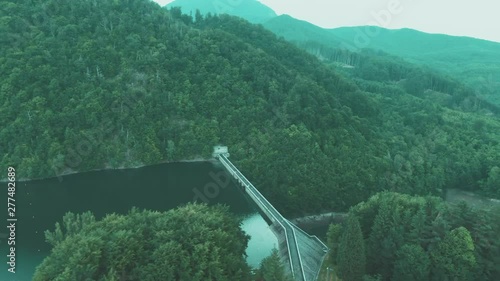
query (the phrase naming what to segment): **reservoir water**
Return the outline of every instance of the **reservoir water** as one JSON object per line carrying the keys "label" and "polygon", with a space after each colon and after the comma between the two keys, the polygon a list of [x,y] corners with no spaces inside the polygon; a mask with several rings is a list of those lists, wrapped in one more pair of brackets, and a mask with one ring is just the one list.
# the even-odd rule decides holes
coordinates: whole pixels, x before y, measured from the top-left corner
{"label": "reservoir water", "polygon": [[[63,215],[68,212],[80,213],[91,210],[98,219],[110,213],[126,214],[133,206],[143,209],[165,211],[196,200],[210,204],[224,204],[229,206],[230,211],[242,219],[242,229],[251,237],[247,250],[247,263],[256,268],[262,259],[268,256],[278,242],[265,221],[256,210],[254,205],[242,193],[224,171],[222,167],[210,162],[184,162],[163,164],[135,169],[111,170],[89,172],[48,179],[16,183],[16,216],[18,220],[16,224],[16,274],[7,273],[7,244],[5,238],[6,230],[0,231],[0,236],[3,259],[0,280],[17,281],[31,280],[36,267],[50,252],[50,246],[45,242],[44,231],[48,229],[53,231],[55,223],[62,220]],[[1,202],[7,202],[7,192],[1,192],[0,197]],[[6,222],[6,213],[2,212],[2,221]]]}

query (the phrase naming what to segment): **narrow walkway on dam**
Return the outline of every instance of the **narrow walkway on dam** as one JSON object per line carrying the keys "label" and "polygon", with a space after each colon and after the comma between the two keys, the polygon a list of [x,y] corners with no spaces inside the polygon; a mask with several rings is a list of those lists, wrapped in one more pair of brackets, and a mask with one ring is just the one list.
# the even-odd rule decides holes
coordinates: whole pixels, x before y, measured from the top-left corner
{"label": "narrow walkway on dam", "polygon": [[242,187],[244,191],[254,202],[271,223],[271,228],[278,240],[278,249],[281,257],[293,279],[299,281],[313,281],[317,280],[322,263],[326,255],[328,248],[322,241],[315,236],[311,236],[282,216],[273,206],[229,160],[229,154],[226,147],[215,147],[213,156],[219,160],[226,169]]}

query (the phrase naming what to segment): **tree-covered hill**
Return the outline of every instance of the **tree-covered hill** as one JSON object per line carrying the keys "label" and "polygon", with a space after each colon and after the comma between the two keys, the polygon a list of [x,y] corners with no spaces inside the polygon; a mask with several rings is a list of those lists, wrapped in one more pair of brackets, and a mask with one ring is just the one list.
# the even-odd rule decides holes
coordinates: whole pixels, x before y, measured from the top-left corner
{"label": "tree-covered hill", "polygon": [[431,68],[410,63],[399,57],[370,49],[364,49],[357,52],[330,47],[313,41],[308,41],[295,44],[312,54],[316,55],[320,60],[353,79],[359,87],[364,88],[368,86],[367,82],[376,82],[391,83],[400,87],[408,93],[447,107],[464,111],[480,111],[484,114],[500,114],[500,107],[478,95],[477,89],[467,85],[453,76],[444,74]]}
{"label": "tree-covered hill", "polygon": [[133,208],[127,215],[110,214],[98,221],[91,212],[80,214],[66,213],[62,223],[56,223],[55,229],[45,231],[46,241],[52,245],[52,251],[37,268],[33,278],[36,281],[61,280],[97,280],[101,281],[118,280],[191,280],[195,281],[208,280],[218,280],[222,281],[237,280],[248,281],[252,280],[249,267],[245,260],[245,251],[249,238],[239,227],[240,221],[231,215],[227,208],[221,206],[209,207],[205,205],[189,204],[167,212],[143,211]]}
{"label": "tree-covered hill", "polygon": [[310,43],[320,44],[324,47],[353,52],[359,52],[365,49],[381,50],[387,53],[401,57],[408,61],[419,65],[428,67],[461,80],[467,85],[474,88],[477,95],[486,100],[500,106],[500,43],[472,38],[451,36],[440,34],[430,34],[410,29],[391,30],[372,26],[346,27],[331,29],[324,29],[286,15],[281,15],[262,23],[265,27],[288,40],[299,44]]}
{"label": "tree-covered hill", "polygon": [[[0,51],[0,137],[2,165],[14,165],[20,178],[50,177],[73,171],[133,166],[200,157],[209,158],[213,145],[222,143],[229,146],[232,158],[244,172],[280,210],[289,215],[327,210],[344,210],[378,191],[389,190],[415,194],[441,194],[445,188],[460,188],[500,197],[498,168],[500,161],[500,121],[485,104],[477,103],[465,108],[460,83],[439,82],[437,87],[411,83],[410,74],[405,82],[394,78],[409,74],[403,69],[393,68],[383,80],[378,77],[378,70],[395,62],[381,60],[365,73],[373,78],[337,70],[263,28],[231,16],[186,16],[178,9],[166,10],[147,0],[100,1],[22,0],[1,2],[0,29],[2,41]],[[427,95],[439,95],[441,100],[428,99]],[[431,75],[423,68],[421,75]]]}
{"label": "tree-covered hill", "polygon": [[[459,37],[440,34],[430,34],[410,29],[389,30],[378,27],[375,36],[367,36],[368,38],[366,46],[360,46],[356,48],[369,48],[381,50],[404,58],[411,62],[426,65],[460,79],[476,89],[478,94],[500,106],[500,43],[466,37]],[[341,28],[329,30],[333,35],[341,38],[342,42],[346,42],[354,47],[355,38],[360,32],[366,34],[366,26],[357,28]]]}
{"label": "tree-covered hill", "polygon": [[[473,38],[426,33],[406,28],[393,30],[372,26],[345,27],[330,29],[322,28],[303,20],[296,19],[286,14],[278,16],[268,7],[254,0],[228,1],[177,0],[166,6],[171,7],[181,7],[185,13],[194,15],[198,8],[203,14],[210,13],[225,13],[243,18],[251,22],[260,23],[266,28],[289,41],[302,46],[310,43],[319,44],[326,48],[342,51],[360,52],[364,49],[370,49],[384,52],[401,57],[408,61],[437,71],[461,80],[467,85],[474,88],[476,95],[483,99],[500,107],[500,43]],[[255,14],[265,15],[255,20]],[[322,52],[316,55],[323,56]]]}
{"label": "tree-covered hill", "polygon": [[[500,260],[500,244],[497,236],[500,229],[499,208],[475,209],[463,202],[456,204],[447,204],[439,198],[401,195],[397,193],[382,192],[351,208],[347,222],[343,225],[331,225],[328,232],[328,241],[330,248],[330,255],[335,264],[339,276],[344,280],[376,280],[383,281],[422,280],[491,281],[500,279],[500,268],[497,264]],[[372,276],[369,278],[362,279],[364,274]]]}
{"label": "tree-covered hill", "polygon": [[80,214],[66,213],[60,222],[55,223],[55,228],[44,232],[46,240],[52,247],[51,252],[35,270],[33,281],[64,280],[88,280],[111,281],[123,280],[134,281],[162,280],[167,281],[179,280],[200,281],[210,280],[225,281],[290,281],[276,249],[263,260],[257,270],[253,271],[246,261],[246,249],[250,238],[241,228],[241,220],[230,213],[228,207],[219,205],[190,204],[164,212],[141,210],[134,207],[126,214],[107,214],[104,218],[98,219],[90,212]]}

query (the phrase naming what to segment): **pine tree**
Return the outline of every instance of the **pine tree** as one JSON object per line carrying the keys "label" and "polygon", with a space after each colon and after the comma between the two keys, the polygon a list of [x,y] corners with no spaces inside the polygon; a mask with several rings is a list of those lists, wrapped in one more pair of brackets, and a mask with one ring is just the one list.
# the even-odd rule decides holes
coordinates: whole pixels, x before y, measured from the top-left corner
{"label": "pine tree", "polygon": [[[369,238],[369,245],[367,251],[369,259],[368,268],[368,272],[371,274],[378,273],[382,273],[388,265],[386,260],[390,255],[389,251],[384,250],[392,247],[392,241],[388,240],[388,235],[392,227],[392,217],[390,204],[386,199],[380,202],[379,212],[375,218]],[[385,276],[388,274],[382,274]]]}
{"label": "pine tree", "polygon": [[431,259],[434,267],[433,272],[433,276],[434,280],[447,280],[462,281],[471,280],[471,273],[476,265],[476,260],[474,254],[474,243],[468,230],[462,226],[458,228],[454,229],[438,244],[436,249],[431,252]]}
{"label": "pine tree", "polygon": [[361,230],[359,221],[357,217],[353,215],[350,215],[347,220],[345,228],[338,251],[338,272],[340,277],[345,281],[362,281],[366,268],[366,256],[363,236]]}
{"label": "pine tree", "polygon": [[331,224],[328,229],[327,236],[327,242],[328,246],[330,249],[330,255],[333,261],[337,257],[338,251],[338,247],[339,245],[342,232],[342,228],[341,225],[337,224]]}
{"label": "pine tree", "polygon": [[274,249],[269,257],[265,258],[261,263],[260,267],[257,273],[258,280],[269,281],[291,281],[290,277],[286,273],[284,267],[279,257],[278,250]]}
{"label": "pine tree", "polygon": [[410,244],[405,244],[397,253],[397,260],[395,261],[393,277],[392,280],[397,281],[397,280],[412,281],[427,281],[429,277],[429,273],[430,261],[428,255],[420,245]]}

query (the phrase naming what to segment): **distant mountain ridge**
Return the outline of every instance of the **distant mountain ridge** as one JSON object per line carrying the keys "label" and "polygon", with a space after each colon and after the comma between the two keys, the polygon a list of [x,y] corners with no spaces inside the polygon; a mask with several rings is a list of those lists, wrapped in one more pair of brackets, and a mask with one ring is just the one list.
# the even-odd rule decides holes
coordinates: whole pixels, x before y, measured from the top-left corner
{"label": "distant mountain ridge", "polygon": [[270,30],[274,33],[285,38],[286,40],[294,42],[315,41],[329,43],[327,44],[338,46],[342,41],[342,39],[328,29],[324,29],[306,21],[296,19],[289,15],[283,14],[284,15],[277,16],[263,23],[263,26]]}
{"label": "distant mountain ridge", "polygon": [[391,30],[375,26],[345,27],[330,29],[324,29],[307,22],[299,20],[287,15],[282,15],[267,21],[262,25],[276,34],[303,47],[305,43],[315,42],[329,49],[345,49],[355,52],[368,48],[381,51],[401,57],[410,62],[427,66],[461,80],[476,90],[478,95],[495,104],[500,106],[500,43],[467,37],[460,37],[441,34],[430,34],[407,28],[395,30]]}
{"label": "distant mountain ridge", "polygon": [[[493,104],[500,105],[500,43],[467,37],[460,37],[441,34],[431,34],[407,28],[394,30],[371,26],[345,27],[330,29],[324,29],[306,21],[296,19],[288,15],[277,16],[273,10],[256,0],[236,0],[232,1],[224,0],[207,1],[201,0],[177,0],[167,5],[167,7],[181,7],[183,13],[194,15],[197,8],[203,14],[220,14],[225,13],[243,18],[253,23],[259,23],[269,30],[302,48],[311,42],[318,43],[328,49],[345,49],[355,52],[368,48],[399,56],[412,63],[427,66],[461,80],[476,90],[478,95]],[[316,52],[315,56],[323,56]]]}
{"label": "distant mountain ridge", "polygon": [[408,28],[396,29],[388,29],[372,26],[362,26],[358,27],[343,27],[332,29],[325,29],[344,42],[357,49],[364,48],[370,48],[384,50],[387,52],[402,56],[420,56],[423,54],[439,53],[440,50],[466,50],[469,48],[476,48],[480,52],[488,51],[486,52],[498,51],[500,48],[500,43],[468,37],[454,36],[443,34],[431,34]]}
{"label": "distant mountain ridge", "polygon": [[229,14],[243,18],[253,23],[262,23],[277,16],[277,15],[272,9],[256,0],[231,0],[233,1],[225,0],[176,0],[166,5],[167,8],[176,7],[181,7],[183,13],[195,15],[196,10],[199,10],[201,14],[205,15],[209,13],[214,14]]}

